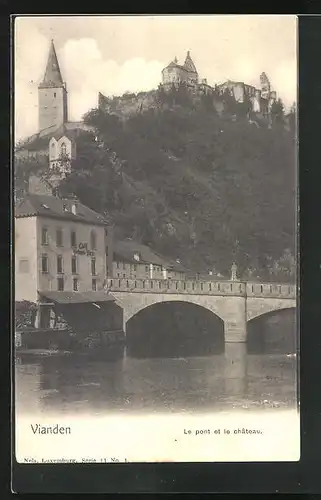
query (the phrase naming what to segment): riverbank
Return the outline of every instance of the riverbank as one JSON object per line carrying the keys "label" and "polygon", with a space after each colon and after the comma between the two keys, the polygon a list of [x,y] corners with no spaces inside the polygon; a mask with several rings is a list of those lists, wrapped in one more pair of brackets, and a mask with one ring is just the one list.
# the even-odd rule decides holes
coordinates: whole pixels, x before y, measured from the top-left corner
{"label": "riverbank", "polygon": [[125,334],[123,330],[97,331],[88,332],[82,331],[76,332],[70,329],[17,329],[15,332],[15,348],[17,353],[27,353],[41,355],[53,355],[58,353],[63,354],[75,352],[95,348],[102,349],[125,344]]}

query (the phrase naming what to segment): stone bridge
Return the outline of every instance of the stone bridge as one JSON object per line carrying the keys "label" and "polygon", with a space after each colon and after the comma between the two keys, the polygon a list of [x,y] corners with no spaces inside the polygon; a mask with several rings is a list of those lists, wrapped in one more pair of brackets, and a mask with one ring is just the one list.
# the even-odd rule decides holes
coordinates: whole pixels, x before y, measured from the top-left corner
{"label": "stone bridge", "polygon": [[118,279],[108,279],[107,287],[123,310],[124,316],[124,331],[126,331],[126,323],[136,314],[142,310],[157,303],[177,301],[186,302],[200,306],[211,311],[224,322],[224,333],[226,342],[245,342],[247,334],[247,322],[257,317],[274,311],[296,307],[296,286],[288,284],[266,283],[231,281],[211,281],[189,280],[185,281],[148,279],[144,280]]}

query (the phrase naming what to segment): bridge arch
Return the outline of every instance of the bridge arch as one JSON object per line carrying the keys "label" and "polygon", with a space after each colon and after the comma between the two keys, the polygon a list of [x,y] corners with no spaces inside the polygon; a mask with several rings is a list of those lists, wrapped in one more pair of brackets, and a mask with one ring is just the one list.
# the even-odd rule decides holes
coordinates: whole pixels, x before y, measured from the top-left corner
{"label": "bridge arch", "polygon": [[141,311],[153,305],[171,302],[184,302],[199,306],[209,311],[219,318],[220,320],[225,321],[224,312],[220,304],[220,301],[206,300],[206,297],[197,295],[169,294],[130,294],[126,293],[120,293],[114,294],[117,302],[123,309],[124,313],[124,327],[130,319]]}
{"label": "bridge arch", "polygon": [[285,299],[269,298],[251,297],[247,299],[247,322],[268,314],[287,309],[296,309],[296,299]]}
{"label": "bridge arch", "polygon": [[247,349],[248,353],[256,354],[265,353],[291,354],[296,352],[298,339],[297,336],[296,307],[290,307],[277,308],[256,316],[247,323]]}
{"label": "bridge arch", "polygon": [[224,332],[224,322],[219,316],[203,306],[190,301],[173,300],[169,301],[157,301],[150,305],[142,308],[128,319],[126,327],[126,338],[127,352],[130,356],[139,357],[170,357],[196,355],[205,355],[224,352],[225,345]]}

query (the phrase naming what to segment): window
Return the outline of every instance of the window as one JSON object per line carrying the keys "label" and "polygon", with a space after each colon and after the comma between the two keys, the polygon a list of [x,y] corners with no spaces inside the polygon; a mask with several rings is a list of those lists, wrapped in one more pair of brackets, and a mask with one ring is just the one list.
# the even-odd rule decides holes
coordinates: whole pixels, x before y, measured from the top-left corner
{"label": "window", "polygon": [[57,273],[59,274],[63,273],[63,259],[62,255],[57,255]]}
{"label": "window", "polygon": [[134,271],[137,271],[137,265],[135,263],[134,265],[133,268],[134,266]]}
{"label": "window", "polygon": [[92,250],[96,250],[97,248],[96,233],[92,229],[90,237],[91,243],[91,248]]}
{"label": "window", "polygon": [[42,273],[48,273],[48,256],[46,255],[42,255],[41,261],[41,265]]}
{"label": "window", "polygon": [[56,92],[54,92],[54,98],[56,98]]}
{"label": "window", "polygon": [[71,231],[71,245],[72,247],[76,247],[77,243],[76,238],[76,233],[75,231]]}
{"label": "window", "polygon": [[64,278],[62,277],[58,277],[57,280],[57,287],[58,291],[64,291]]}
{"label": "window", "polygon": [[28,273],[29,271],[29,260],[27,259],[21,259],[19,262],[19,272],[22,273]]}
{"label": "window", "polygon": [[147,273],[149,269],[147,265],[145,266],[145,270]]}
{"label": "window", "polygon": [[92,279],[92,290],[95,291],[97,290],[97,281],[96,279]]}
{"label": "window", "polygon": [[71,268],[72,274],[77,274],[77,258],[76,256],[72,256],[71,263]]}
{"label": "window", "polygon": [[42,230],[41,241],[42,245],[48,245],[48,229],[45,227],[43,227]]}
{"label": "window", "polygon": [[66,145],[64,142],[61,144],[61,155],[66,155],[67,152]]}
{"label": "window", "polygon": [[63,245],[63,234],[62,229],[58,228],[56,231],[56,244],[58,247],[62,247]]}
{"label": "window", "polygon": [[75,278],[73,280],[73,291],[78,291],[78,280],[79,279]]}
{"label": "window", "polygon": [[96,275],[96,259],[93,257],[91,260],[91,273],[92,275]]}
{"label": "window", "polygon": [[120,263],[118,261],[116,266],[119,270],[120,266]]}

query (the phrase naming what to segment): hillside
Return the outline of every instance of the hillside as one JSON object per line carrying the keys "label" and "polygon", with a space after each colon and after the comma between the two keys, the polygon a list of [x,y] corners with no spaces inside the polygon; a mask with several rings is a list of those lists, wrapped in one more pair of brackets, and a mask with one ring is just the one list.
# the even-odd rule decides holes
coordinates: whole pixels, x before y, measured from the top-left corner
{"label": "hillside", "polygon": [[159,89],[151,100],[158,105],[135,108],[135,98],[131,95],[131,112],[122,112],[121,99],[115,109],[94,109],[85,116],[84,121],[95,128],[95,133],[84,132],[77,144],[77,158],[73,164],[73,172],[61,185],[61,193],[73,192],[88,206],[108,215],[117,227],[117,235],[122,238],[131,237],[149,245],[157,251],[172,258],[179,258],[189,269],[206,273],[211,269],[228,276],[233,259],[237,262],[243,277],[291,280],[294,272],[295,210],[295,164],[296,144],[294,134],[294,115],[288,116],[286,125],[281,103],[277,104],[273,117],[273,126],[269,128],[261,117],[249,116],[246,104],[239,104],[226,98],[221,113],[208,96],[192,97],[183,89],[164,95]]}

